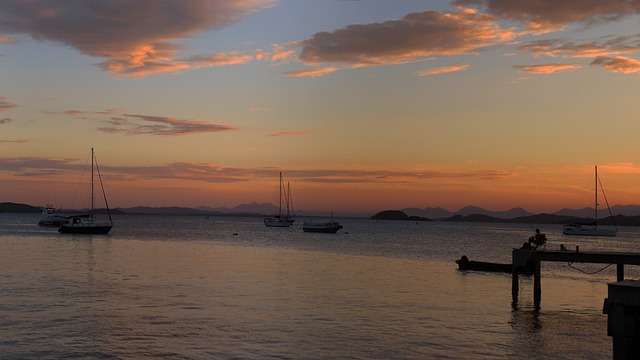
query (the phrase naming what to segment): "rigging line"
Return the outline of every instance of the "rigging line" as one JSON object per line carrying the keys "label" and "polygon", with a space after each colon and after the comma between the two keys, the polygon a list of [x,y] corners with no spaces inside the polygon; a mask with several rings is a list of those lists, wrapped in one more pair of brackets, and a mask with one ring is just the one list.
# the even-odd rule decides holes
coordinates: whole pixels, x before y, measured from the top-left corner
{"label": "rigging line", "polygon": [[84,185],[85,178],[87,171],[90,158],[91,157],[87,157],[82,168],[82,172],[79,180],[76,185],[71,202],[71,206],[77,208],[76,210],[81,210],[83,205],[77,203],[79,202],[86,203],[86,192],[83,192],[85,197],[82,199],[78,199],[78,195],[80,187]]}
{"label": "rigging line", "polygon": [[612,213],[607,199],[606,194],[604,191],[600,178],[598,176],[598,181],[600,185],[600,189],[602,189],[602,193],[605,200],[606,206],[607,204],[608,211],[610,215],[611,220],[614,226],[615,226],[615,223],[614,218]]}
{"label": "rigging line", "polygon": [[105,203],[106,208],[110,222],[113,223],[108,204],[102,180],[101,175],[97,161],[97,157],[95,157],[95,154],[93,154],[95,161],[96,168],[98,175],[103,196]]}
{"label": "rigging line", "polygon": [[574,263],[570,262],[568,264],[569,267],[582,273],[592,275],[592,274],[596,274],[610,267],[613,264],[609,264],[601,269],[594,272],[589,272],[585,271],[573,266],[572,264]]}

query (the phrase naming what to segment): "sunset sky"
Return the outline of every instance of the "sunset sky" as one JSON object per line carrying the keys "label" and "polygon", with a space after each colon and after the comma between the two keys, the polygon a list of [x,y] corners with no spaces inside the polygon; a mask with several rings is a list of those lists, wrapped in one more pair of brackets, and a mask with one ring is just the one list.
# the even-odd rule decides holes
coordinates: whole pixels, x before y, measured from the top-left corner
{"label": "sunset sky", "polygon": [[50,202],[59,207],[82,207],[79,187],[94,146],[111,207],[149,206],[230,207],[249,202],[277,203],[278,172],[291,184],[295,209],[344,212],[440,206],[453,211],[470,204],[498,211],[520,206],[535,213],[593,206],[594,168],[596,164],[610,204],[640,204],[640,98],[640,3],[623,0],[547,0],[525,1],[491,0],[425,1],[409,0],[93,0],[1,0],[0,5],[0,200],[42,206]]}

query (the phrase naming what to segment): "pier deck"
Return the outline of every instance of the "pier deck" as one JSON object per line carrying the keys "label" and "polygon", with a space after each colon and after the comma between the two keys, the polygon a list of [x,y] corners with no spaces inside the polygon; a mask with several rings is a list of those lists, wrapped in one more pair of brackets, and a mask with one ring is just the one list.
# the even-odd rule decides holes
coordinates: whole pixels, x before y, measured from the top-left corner
{"label": "pier deck", "polygon": [[552,262],[585,263],[617,264],[617,281],[624,281],[624,265],[640,265],[640,253],[600,252],[586,252],[578,251],[577,247],[575,251],[539,251],[524,249],[513,249],[512,258],[513,269],[512,276],[512,296],[514,301],[517,301],[519,288],[517,267],[524,267],[530,270],[534,277],[534,306],[539,309],[541,298],[541,262],[545,261]]}

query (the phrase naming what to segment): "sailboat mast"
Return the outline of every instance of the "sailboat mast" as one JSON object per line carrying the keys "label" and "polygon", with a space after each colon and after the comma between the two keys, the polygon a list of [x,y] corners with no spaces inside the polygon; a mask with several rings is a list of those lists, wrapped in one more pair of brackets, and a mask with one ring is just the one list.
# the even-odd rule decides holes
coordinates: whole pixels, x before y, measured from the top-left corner
{"label": "sailboat mast", "polygon": [[94,149],[92,146],[91,153],[91,213],[90,211],[91,220],[94,220],[95,215],[94,214],[95,205],[94,204]]}
{"label": "sailboat mast", "polygon": [[598,179],[597,164],[595,167],[595,217],[596,225],[597,227],[598,211]]}
{"label": "sailboat mast", "polygon": [[292,213],[293,211],[293,203],[291,197],[290,184],[288,181],[287,186],[287,194],[286,198],[287,210],[287,218],[288,220],[291,215],[291,211]]}
{"label": "sailboat mast", "polygon": [[280,171],[279,178],[279,218],[280,218],[282,214],[282,193],[283,183],[282,178],[282,174]]}

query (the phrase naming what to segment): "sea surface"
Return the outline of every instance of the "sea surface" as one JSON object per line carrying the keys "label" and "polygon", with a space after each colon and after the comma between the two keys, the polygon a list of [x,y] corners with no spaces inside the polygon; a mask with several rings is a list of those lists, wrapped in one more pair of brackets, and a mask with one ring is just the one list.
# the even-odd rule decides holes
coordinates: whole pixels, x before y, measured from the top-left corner
{"label": "sea surface", "polygon": [[[338,219],[345,227],[339,234],[312,234],[301,231],[301,218],[290,228],[266,228],[258,217],[143,216],[118,216],[110,235],[63,235],[54,229],[37,227],[38,215],[0,214],[0,359],[132,359],[155,358],[178,359],[604,359],[612,357],[612,340],[607,335],[607,316],[601,313],[608,283],[615,281],[615,266],[602,270],[604,265],[544,263],[542,269],[542,300],[539,312],[533,306],[533,277],[520,276],[520,301],[512,303],[510,274],[459,271],[454,261],[464,254],[472,260],[511,262],[511,250],[521,246],[533,232],[533,227],[525,224],[498,224],[378,221],[363,219]],[[580,250],[639,251],[640,228],[620,228],[616,238],[581,238],[562,235],[560,226],[538,225],[548,238],[547,249],[580,246]],[[640,278],[637,267],[626,267],[626,278]]]}

